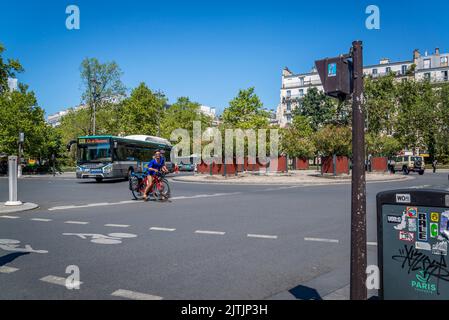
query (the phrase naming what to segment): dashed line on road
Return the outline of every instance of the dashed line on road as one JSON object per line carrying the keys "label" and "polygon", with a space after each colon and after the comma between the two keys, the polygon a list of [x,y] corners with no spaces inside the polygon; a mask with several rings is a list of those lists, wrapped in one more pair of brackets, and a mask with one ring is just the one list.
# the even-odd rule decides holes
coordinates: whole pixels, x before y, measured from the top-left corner
{"label": "dashed line on road", "polygon": [[[66,286],[66,278],[51,275],[47,275],[39,280],[48,283],[62,286]],[[80,282],[75,281],[74,283],[71,283],[71,285],[75,286],[83,284],[83,282],[79,281]]]}
{"label": "dashed line on road", "polygon": [[85,225],[89,224],[89,222],[77,221],[66,221],[63,223],[68,224],[74,224],[81,225]]}
{"label": "dashed line on road", "polygon": [[319,242],[334,243],[339,243],[339,240],[333,239],[317,238],[304,238],[305,241]]}
{"label": "dashed line on road", "polygon": [[154,231],[158,231],[173,232],[177,230],[174,228],[168,228],[156,227],[152,227],[148,230]]}
{"label": "dashed line on road", "polygon": [[164,299],[162,297],[149,294],[142,293],[126,290],[121,289],[112,293],[111,295],[116,297],[120,297],[133,300],[160,300]]}
{"label": "dashed line on road", "polygon": [[113,227],[122,228],[126,228],[130,227],[130,225],[116,224],[105,224],[105,227]]}
{"label": "dashed line on road", "polygon": [[0,216],[0,218],[9,219],[18,219],[21,217],[15,216],[11,216],[3,215],[5,216]]}
{"label": "dashed line on road", "polygon": [[[113,206],[127,204],[132,204],[143,203],[142,201],[130,200],[123,201],[112,203],[96,203],[81,205],[76,205],[58,206],[47,209],[50,211],[56,211],[87,208],[106,206]],[[207,194],[203,194],[191,196],[183,196],[173,197],[169,200],[181,200],[192,199],[209,198],[227,196],[241,194],[241,192],[234,192],[232,193],[223,193]]]}
{"label": "dashed line on road", "polygon": [[33,218],[30,220],[40,222],[50,222],[54,220],[50,219],[38,218]]}
{"label": "dashed line on road", "polygon": [[252,234],[248,234],[247,236],[248,238],[252,238],[269,239],[278,239],[278,236],[272,235],[268,235]]}
{"label": "dashed line on road", "polygon": [[18,271],[19,269],[17,268],[5,266],[0,266],[0,273],[8,274]]}
{"label": "dashed line on road", "polygon": [[227,232],[215,231],[199,230],[195,231],[196,234],[200,234],[217,235],[225,235],[226,233]]}
{"label": "dashed line on road", "polygon": [[378,245],[377,242],[367,242],[367,245],[370,246],[377,246]]}

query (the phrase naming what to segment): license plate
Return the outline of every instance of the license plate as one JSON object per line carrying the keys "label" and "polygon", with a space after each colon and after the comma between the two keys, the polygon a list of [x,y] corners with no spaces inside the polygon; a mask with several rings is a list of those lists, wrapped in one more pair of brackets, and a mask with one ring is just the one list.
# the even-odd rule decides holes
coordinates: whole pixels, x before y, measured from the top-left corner
{"label": "license plate", "polygon": [[91,170],[90,172],[93,174],[101,174],[102,172],[102,170]]}

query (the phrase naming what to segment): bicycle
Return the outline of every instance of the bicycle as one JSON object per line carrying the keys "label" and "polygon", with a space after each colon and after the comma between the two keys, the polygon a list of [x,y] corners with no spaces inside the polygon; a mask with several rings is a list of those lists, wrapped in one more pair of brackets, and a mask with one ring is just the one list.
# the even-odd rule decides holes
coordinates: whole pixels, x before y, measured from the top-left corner
{"label": "bicycle", "polygon": [[[155,199],[161,201],[170,199],[170,187],[168,181],[165,177],[166,173],[159,172],[152,176],[154,180],[153,190],[151,190],[150,193]],[[132,172],[129,181],[129,187],[135,200],[143,200],[145,191],[148,185],[148,173],[140,173],[142,174]]]}

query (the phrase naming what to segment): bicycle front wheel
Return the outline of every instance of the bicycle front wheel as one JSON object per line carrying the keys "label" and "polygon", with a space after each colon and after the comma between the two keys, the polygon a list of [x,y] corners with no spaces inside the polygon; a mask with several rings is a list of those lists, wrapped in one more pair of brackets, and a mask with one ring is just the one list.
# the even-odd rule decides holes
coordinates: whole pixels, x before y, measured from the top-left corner
{"label": "bicycle front wheel", "polygon": [[144,195],[144,183],[143,185],[140,183],[138,178],[134,176],[132,176],[129,181],[130,185],[130,189],[133,196],[135,200],[142,200]]}
{"label": "bicycle front wheel", "polygon": [[159,186],[156,184],[154,185],[153,190],[153,194],[157,199],[161,200],[170,198],[170,187],[168,182],[166,179],[162,179],[159,184]]}

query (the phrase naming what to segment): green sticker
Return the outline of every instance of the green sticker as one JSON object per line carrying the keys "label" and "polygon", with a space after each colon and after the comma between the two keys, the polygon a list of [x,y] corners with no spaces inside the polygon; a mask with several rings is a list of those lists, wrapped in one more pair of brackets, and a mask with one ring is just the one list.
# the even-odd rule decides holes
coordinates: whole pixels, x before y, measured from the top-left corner
{"label": "green sticker", "polygon": [[430,234],[431,238],[437,238],[439,233],[439,227],[438,223],[430,223]]}

